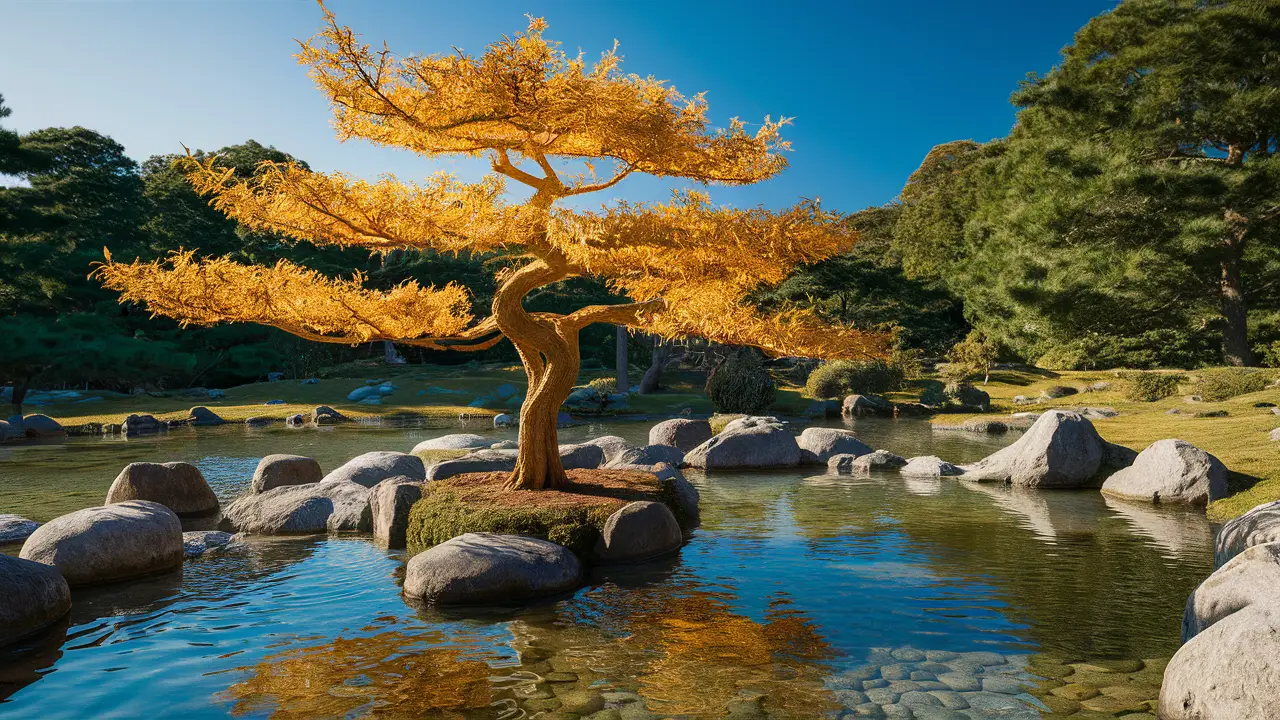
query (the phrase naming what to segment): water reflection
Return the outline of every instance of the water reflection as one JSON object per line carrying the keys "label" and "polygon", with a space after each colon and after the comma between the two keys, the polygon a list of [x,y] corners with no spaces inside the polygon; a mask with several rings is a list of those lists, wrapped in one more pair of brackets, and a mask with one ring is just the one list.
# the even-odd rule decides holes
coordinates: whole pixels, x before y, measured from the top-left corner
{"label": "water reflection", "polygon": [[1172,559],[1186,558],[1195,559],[1202,555],[1205,548],[1212,546],[1213,528],[1198,511],[1134,503],[1103,496],[1106,506],[1129,522],[1136,534],[1148,540],[1166,556]]}

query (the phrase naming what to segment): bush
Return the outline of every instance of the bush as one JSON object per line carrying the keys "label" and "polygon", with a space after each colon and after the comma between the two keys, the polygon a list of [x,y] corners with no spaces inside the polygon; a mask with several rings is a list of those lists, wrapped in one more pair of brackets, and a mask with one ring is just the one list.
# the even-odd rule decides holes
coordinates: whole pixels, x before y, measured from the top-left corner
{"label": "bush", "polygon": [[610,377],[601,377],[590,381],[587,386],[602,395],[607,395],[617,393],[617,383],[616,378]]}
{"label": "bush", "polygon": [[1198,379],[1195,392],[1207,401],[1219,401],[1263,390],[1271,381],[1270,373],[1256,368],[1231,367],[1204,370],[1197,373]]}
{"label": "bush", "polygon": [[1141,371],[1128,373],[1124,377],[1126,384],[1124,394],[1125,398],[1133,401],[1152,402],[1177,394],[1180,376],[1175,374]]}
{"label": "bush", "polygon": [[851,394],[876,395],[900,388],[904,380],[904,368],[882,360],[860,361],[835,361],[823,364],[811,373],[806,383],[806,394],[817,399],[839,398]]}
{"label": "bush", "polygon": [[709,375],[704,389],[718,412],[756,414],[763,412],[774,403],[775,395],[775,384],[764,365],[760,353],[752,349],[742,349],[732,353],[717,365]]}
{"label": "bush", "polygon": [[1042,391],[1042,395],[1046,398],[1051,399],[1056,399],[1076,394],[1080,391],[1076,388],[1071,386],[1059,385],[1055,385],[1047,388]]}

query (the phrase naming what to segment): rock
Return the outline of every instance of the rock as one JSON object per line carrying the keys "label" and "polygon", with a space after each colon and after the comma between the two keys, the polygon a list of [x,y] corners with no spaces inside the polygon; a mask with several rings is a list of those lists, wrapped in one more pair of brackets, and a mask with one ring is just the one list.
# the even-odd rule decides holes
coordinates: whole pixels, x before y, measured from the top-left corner
{"label": "rock", "polygon": [[1182,628],[1182,642],[1187,643],[1194,637],[1222,619],[1251,605],[1280,603],[1280,541],[1250,547],[1216,570],[1191,593],[1185,607]]}
{"label": "rock", "polygon": [[188,419],[191,425],[199,427],[208,426],[217,426],[225,424],[225,420],[212,411],[205,407],[201,406],[190,408]]}
{"label": "rock", "polygon": [[281,405],[286,404],[284,400],[280,399],[273,399],[264,402],[263,404],[268,406]]}
{"label": "rock", "polygon": [[1270,431],[1269,435],[1269,439],[1273,442],[1280,442],[1280,428],[1277,428]]}
{"label": "rock", "polygon": [[43,437],[57,437],[66,435],[65,429],[55,420],[46,415],[36,413],[28,415],[22,418],[22,426],[24,434],[28,437],[36,438]]}
{"label": "rock", "polygon": [[182,530],[179,518],[172,510],[158,503],[144,500],[132,500],[104,506],[88,508],[55,518],[37,529],[24,543],[19,556],[24,559],[56,566],[70,586],[117,581],[177,568],[183,561]]}
{"label": "rock", "polygon": [[874,395],[850,394],[843,399],[841,411],[844,416],[855,416],[865,414],[874,414],[892,411],[892,405],[884,399]]}
{"label": "rock", "polygon": [[128,465],[120,472],[108,490],[104,504],[108,505],[137,500],[151,501],[165,506],[180,516],[197,516],[213,514],[219,509],[219,501],[198,468],[186,462],[155,463],[145,462],[136,462]]}
{"label": "rock", "polygon": [[1069,386],[1057,385],[1042,390],[1041,397],[1045,399],[1057,399],[1068,396],[1077,394],[1079,392],[1077,388]]}
{"label": "rock", "polygon": [[509,427],[515,424],[515,416],[505,413],[501,413],[493,417],[493,426],[496,428],[504,428]]}
{"label": "rock", "polygon": [[412,449],[411,453],[416,454],[423,451],[440,450],[478,449],[488,448],[492,444],[492,440],[476,434],[450,434],[420,442]]}
{"label": "rock", "polygon": [[961,404],[966,406],[980,408],[985,411],[990,407],[990,397],[988,393],[970,384],[965,383],[959,385],[955,390],[954,395],[957,401]]}
{"label": "rock", "polygon": [[615,563],[645,560],[675,551],[681,546],[683,539],[682,531],[670,509],[664,503],[649,501],[636,501],[627,504],[609,516],[605,524],[595,549],[597,561]]}
{"label": "rock", "polygon": [[316,426],[327,425],[333,425],[348,421],[347,417],[330,407],[325,405],[321,405],[314,408],[312,412],[312,421]]}
{"label": "rock", "polygon": [[367,385],[352,390],[347,396],[347,400],[353,402],[359,402],[369,398],[380,397],[378,387]]}
{"label": "rock", "polygon": [[1178,650],[1166,667],[1159,696],[1158,713],[1163,720],[1249,720],[1275,717],[1275,710],[1280,707],[1280,603],[1271,603],[1250,605],[1220,620],[1198,634]]}
{"label": "rock", "polygon": [[381,405],[382,401],[381,397],[374,396],[376,397],[367,397],[359,401],[358,400],[358,404],[371,405]]}
{"label": "rock", "polygon": [[23,437],[22,431],[8,422],[9,421],[0,420],[0,442],[13,439],[17,439]]}
{"label": "rock", "polygon": [[463,474],[478,472],[509,472],[514,470],[517,456],[517,450],[500,450],[488,449],[473,452],[461,457],[436,463],[427,469],[425,478],[429,481],[437,481]]}
{"label": "rock", "polygon": [[5,590],[0,595],[0,647],[22,639],[38,632],[67,614],[71,606],[70,590],[67,582],[55,567],[49,565],[0,554],[0,586]]}
{"label": "rock", "polygon": [[576,587],[583,577],[582,565],[566,547],[535,538],[489,533],[466,533],[414,556],[407,564],[403,592],[408,598],[440,604],[476,604],[513,601],[568,591]]}
{"label": "rock", "polygon": [[1023,405],[1036,404],[1039,402],[1039,398],[1035,398],[1022,395],[1017,395],[1013,397],[1013,403],[1016,405]]}
{"label": "rock", "polygon": [[1049,410],[1042,414],[1025,434],[1011,445],[964,469],[968,480],[1009,482],[1017,486],[1039,488],[1081,487],[1092,485],[1104,459],[1105,443],[1098,435],[1091,422],[1073,411]]}
{"label": "rock", "polygon": [[299,384],[304,385],[315,385],[320,383],[319,378],[309,378],[301,380]]}
{"label": "rock", "polygon": [[873,469],[888,470],[899,469],[906,465],[908,461],[904,458],[883,449],[858,456],[853,463],[853,472],[868,472]]}
{"label": "rock", "polygon": [[320,482],[323,476],[320,465],[315,459],[302,456],[283,454],[273,454],[261,458],[251,482],[251,493],[261,493],[278,487],[310,484]]}
{"label": "rock", "polygon": [[1109,407],[1083,407],[1076,410],[1081,416],[1091,420],[1107,419],[1111,418],[1118,417],[1120,413],[1114,409]]}
{"label": "rock", "polygon": [[208,397],[211,399],[223,399],[227,397],[225,391],[218,389],[212,389],[208,391]]}
{"label": "rock", "polygon": [[919,417],[933,415],[936,411],[923,403],[894,403],[893,410],[898,416],[907,417]]}
{"label": "rock", "polygon": [[827,470],[829,474],[838,475],[843,475],[856,474],[859,472],[854,465],[859,456],[851,453],[835,454],[829,458],[827,464]]}
{"label": "rock", "polygon": [[661,463],[668,463],[675,467],[681,466],[685,459],[685,454],[675,447],[664,444],[654,444],[641,447],[633,447],[625,450],[605,467],[614,468],[626,465],[655,465]]}
{"label": "rock", "polygon": [[329,532],[369,532],[372,527],[368,488],[347,480],[326,481],[318,483],[277,487],[261,493],[242,496],[226,507],[218,529],[261,535],[315,534]]}
{"label": "rock", "polygon": [[129,414],[121,424],[121,431],[125,438],[148,434],[156,434],[167,428],[149,414]]}
{"label": "rock", "polygon": [[604,451],[599,445],[585,444],[568,444],[559,446],[559,453],[563,469],[592,469],[599,468],[604,462]]}
{"label": "rock", "polygon": [[305,426],[306,420],[304,416],[299,413],[295,413],[286,417],[285,422],[286,426],[294,428],[299,428]]}
{"label": "rock", "polygon": [[904,465],[899,468],[900,473],[907,476],[928,477],[959,476],[965,473],[962,469],[935,456],[921,456],[908,459]]}
{"label": "rock", "polygon": [[232,545],[234,536],[229,533],[220,531],[194,531],[183,533],[183,539],[184,557],[188,559],[199,557],[212,550],[219,549],[225,549]]}
{"label": "rock", "polygon": [[409,522],[409,513],[412,505],[421,498],[425,482],[405,477],[395,477],[382,481],[370,490],[369,501],[374,539],[388,548],[397,549],[406,547],[406,535]]}
{"label": "rock", "polygon": [[873,453],[872,448],[860,441],[852,431],[840,429],[811,427],[805,429],[796,441],[802,452],[802,458],[807,462],[825,465],[832,456],[840,454],[851,454],[858,456]]}
{"label": "rock", "polygon": [[1227,469],[1216,457],[1182,440],[1168,439],[1155,442],[1139,453],[1131,465],[1112,474],[1102,485],[1101,493],[1123,499],[1160,503],[1174,503],[1202,506],[1227,494]]}
{"label": "rock", "polygon": [[685,454],[684,463],[689,466],[708,470],[795,467],[801,463],[801,451],[794,437],[777,418],[750,416],[733,420],[717,435]]}
{"label": "rock", "polygon": [[25,541],[41,524],[14,514],[0,514],[0,545],[13,544]]}
{"label": "rock", "polygon": [[373,451],[355,457],[343,465],[327,474],[320,482],[324,483],[349,481],[369,488],[390,477],[404,476],[417,480],[426,480],[426,469],[421,459],[413,455],[394,451]]}
{"label": "rock", "polygon": [[649,444],[675,447],[683,453],[686,453],[710,439],[713,435],[709,422],[705,420],[698,420],[678,418],[661,422],[652,427],[649,432]]}
{"label": "rock", "polygon": [[839,417],[842,412],[842,407],[840,401],[832,399],[830,400],[818,400],[811,403],[806,409],[804,413],[807,417],[816,418],[822,418]]}
{"label": "rock", "polygon": [[1246,513],[1223,524],[1219,530],[1215,539],[1215,566],[1219,567],[1225,564],[1232,558],[1252,546],[1280,541],[1280,501],[1272,501],[1255,507]]}
{"label": "rock", "polygon": [[511,450],[518,449],[518,441],[507,439],[509,440],[503,440],[492,444],[489,449],[500,450]]}
{"label": "rock", "polygon": [[245,424],[250,427],[265,427],[275,421],[271,418],[258,416],[254,416],[246,419]]}
{"label": "rock", "polygon": [[608,465],[615,462],[626,452],[636,447],[619,436],[603,436],[586,441],[584,444],[594,445],[600,447],[604,454],[604,465]]}

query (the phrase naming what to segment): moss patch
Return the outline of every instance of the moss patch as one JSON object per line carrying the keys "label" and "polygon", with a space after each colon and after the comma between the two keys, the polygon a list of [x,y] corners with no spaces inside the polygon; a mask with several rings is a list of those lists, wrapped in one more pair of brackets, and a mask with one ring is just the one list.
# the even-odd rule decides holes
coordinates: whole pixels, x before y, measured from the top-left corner
{"label": "moss patch", "polygon": [[538,537],[567,547],[581,557],[590,558],[606,521],[611,514],[628,503],[641,500],[664,502],[684,525],[684,520],[674,500],[674,488],[650,473],[624,470],[568,470],[570,483],[563,488],[537,491],[502,489],[509,474],[504,472],[470,473],[427,484],[423,497],[411,509],[407,538],[410,552],[418,552],[468,532],[490,532]]}

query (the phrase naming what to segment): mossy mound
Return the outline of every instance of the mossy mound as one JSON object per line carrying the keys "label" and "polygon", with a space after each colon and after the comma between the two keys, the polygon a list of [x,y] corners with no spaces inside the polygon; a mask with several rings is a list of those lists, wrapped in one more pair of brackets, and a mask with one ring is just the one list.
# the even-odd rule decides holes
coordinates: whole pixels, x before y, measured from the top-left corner
{"label": "mossy mound", "polygon": [[430,450],[416,450],[411,453],[423,460],[424,464],[429,467],[431,465],[448,460],[459,458],[475,451],[475,449],[432,449]]}
{"label": "mossy mound", "polygon": [[423,496],[411,509],[407,537],[409,550],[416,553],[468,532],[487,532],[522,535],[544,539],[567,547],[581,558],[590,559],[605,523],[611,514],[630,502],[644,500],[663,502],[672,510],[683,528],[687,523],[675,499],[675,489],[670,481],[661,481],[651,473],[629,470],[568,470],[570,483],[563,488],[537,491],[502,489],[509,475],[504,472],[470,473],[427,484]]}

